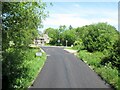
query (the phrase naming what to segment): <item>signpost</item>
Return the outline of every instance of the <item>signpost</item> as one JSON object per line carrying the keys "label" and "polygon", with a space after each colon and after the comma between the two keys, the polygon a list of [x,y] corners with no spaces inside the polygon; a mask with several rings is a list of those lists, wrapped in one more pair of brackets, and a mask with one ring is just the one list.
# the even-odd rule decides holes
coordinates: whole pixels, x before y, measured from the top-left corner
{"label": "signpost", "polygon": [[67,48],[67,44],[68,40],[66,40],[66,46]]}

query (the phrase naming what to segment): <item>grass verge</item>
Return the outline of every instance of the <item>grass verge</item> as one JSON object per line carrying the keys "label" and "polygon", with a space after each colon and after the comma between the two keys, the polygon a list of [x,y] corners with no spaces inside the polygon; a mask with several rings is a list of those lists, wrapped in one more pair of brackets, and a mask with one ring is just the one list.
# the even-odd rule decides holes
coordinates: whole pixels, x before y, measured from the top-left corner
{"label": "grass verge", "polygon": [[28,74],[30,78],[28,82],[26,82],[26,84],[25,88],[27,88],[31,85],[32,85],[33,82],[36,78],[40,72],[46,60],[46,55],[43,51],[42,54],[42,56],[38,57],[34,57],[34,55],[37,51],[37,49],[35,49],[33,50],[34,54],[33,55],[34,59],[30,62],[27,63],[28,67],[29,65],[29,70],[30,70]]}
{"label": "grass verge", "polygon": [[[9,48],[3,55],[4,57],[2,62],[3,72],[3,88],[7,90],[12,89],[18,90],[22,90],[29,87],[33,82],[34,79],[36,78],[44,64],[44,63],[46,60],[46,55],[43,51],[42,53],[42,56],[38,57],[35,56],[35,53],[41,50],[38,48],[33,47],[32,48],[20,49],[22,48],[18,49]],[[5,79],[8,78],[7,80]],[[4,68],[5,67],[7,68]]]}
{"label": "grass verge", "polygon": [[103,79],[108,83],[114,88],[117,90],[120,90],[119,86],[120,84],[120,77],[118,76],[118,72],[117,68],[113,67],[111,63],[109,63],[105,65],[101,65],[100,63],[103,57],[104,59],[105,55],[101,52],[96,52],[92,53],[85,51],[87,50],[82,50],[78,53],[78,57],[81,59],[87,64],[97,73],[101,76],[102,80]]}
{"label": "grass verge", "polygon": [[79,50],[75,48],[70,46],[66,46],[68,47],[65,47],[65,49],[75,50]]}

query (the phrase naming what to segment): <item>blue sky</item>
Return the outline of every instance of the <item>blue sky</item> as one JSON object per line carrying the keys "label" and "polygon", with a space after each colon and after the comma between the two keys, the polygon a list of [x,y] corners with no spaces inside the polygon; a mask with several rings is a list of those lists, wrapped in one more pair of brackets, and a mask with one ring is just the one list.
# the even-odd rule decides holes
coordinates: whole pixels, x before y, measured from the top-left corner
{"label": "blue sky", "polygon": [[[82,26],[91,24],[101,22],[107,22],[107,23],[112,25],[116,27],[118,30],[118,2],[52,2],[53,6],[49,6],[48,4],[47,9],[49,12],[49,17],[44,20],[43,22],[44,28],[40,30],[42,30],[42,31],[47,28],[50,27],[54,28],[58,28],[61,25],[66,25],[68,27],[70,25],[71,25],[76,28],[76,27],[80,27]],[[49,4],[49,2],[46,3]]]}

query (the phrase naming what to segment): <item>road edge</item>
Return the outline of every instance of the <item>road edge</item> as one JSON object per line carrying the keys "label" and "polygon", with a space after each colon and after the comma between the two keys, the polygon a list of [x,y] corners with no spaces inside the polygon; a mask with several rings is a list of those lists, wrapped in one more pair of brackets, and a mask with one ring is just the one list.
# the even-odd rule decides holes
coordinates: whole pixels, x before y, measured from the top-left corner
{"label": "road edge", "polygon": [[[40,73],[46,61],[44,62],[43,62],[42,66],[38,71],[38,73],[34,80],[32,81],[30,87],[29,85],[27,89],[30,89],[31,85],[32,87],[36,79]],[[45,52],[41,47],[40,50],[42,53],[46,53]],[[47,60],[47,55],[46,58]]]}

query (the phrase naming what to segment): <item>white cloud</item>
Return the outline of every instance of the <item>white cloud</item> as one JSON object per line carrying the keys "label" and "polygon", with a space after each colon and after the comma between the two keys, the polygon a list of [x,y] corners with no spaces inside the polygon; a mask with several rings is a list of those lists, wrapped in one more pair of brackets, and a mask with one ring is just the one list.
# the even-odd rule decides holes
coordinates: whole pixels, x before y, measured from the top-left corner
{"label": "white cloud", "polygon": [[94,23],[102,22],[106,22],[116,27],[117,29],[118,27],[117,28],[118,24],[118,10],[116,10],[109,8],[98,8],[100,7],[93,8],[86,8],[82,7],[78,4],[76,4],[78,3],[74,4],[74,8],[72,7],[73,9],[66,8],[64,7],[60,7],[63,8],[64,11],[62,12],[57,13],[55,12],[51,14],[50,12],[50,17],[47,18],[43,23],[45,27],[44,28],[44,29],[50,27],[59,27],[61,25],[65,25],[67,26],[72,25],[74,27],[78,27],[91,24]]}
{"label": "white cloud", "polygon": [[80,5],[78,4],[74,4],[75,7],[80,7]]}
{"label": "white cloud", "polygon": [[119,0],[42,0],[45,2],[119,2]]}
{"label": "white cloud", "polygon": [[103,22],[107,22],[112,25],[117,26],[118,22],[117,23],[118,19],[119,18],[112,16],[105,17],[103,18],[104,17],[100,18],[87,18],[83,17],[85,18],[79,16],[78,14],[51,14],[51,17],[46,19],[46,21],[44,21],[44,25],[49,26],[49,27],[52,26],[66,25],[67,26],[72,25],[74,27],[82,26],[87,25],[94,23]]}
{"label": "white cloud", "polygon": [[75,27],[83,25],[87,23],[87,20],[84,19],[77,16],[78,15],[72,14],[52,14],[52,17],[47,19],[44,23],[44,24],[48,26],[52,26],[56,25],[54,26],[64,25],[68,26],[71,25]]}

